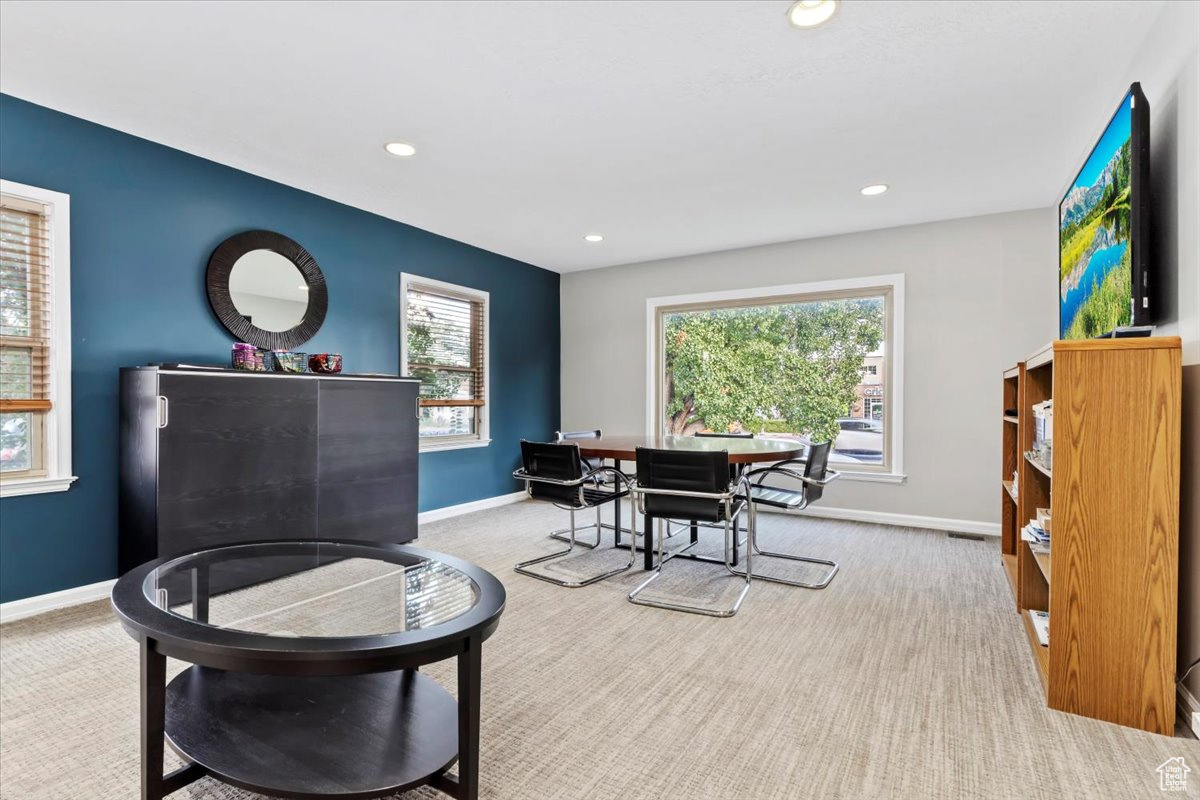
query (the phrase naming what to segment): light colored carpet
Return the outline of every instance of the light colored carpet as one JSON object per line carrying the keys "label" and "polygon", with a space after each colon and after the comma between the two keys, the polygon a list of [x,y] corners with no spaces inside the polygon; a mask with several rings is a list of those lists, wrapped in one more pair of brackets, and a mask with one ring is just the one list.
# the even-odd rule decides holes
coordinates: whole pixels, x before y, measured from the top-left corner
{"label": "light colored carpet", "polygon": [[[566,516],[544,505],[525,503],[428,525],[418,543],[463,557],[493,571],[509,589],[507,612],[484,652],[481,789],[484,798],[747,800],[812,798],[1162,798],[1155,767],[1170,758],[1183,755],[1194,770],[1186,797],[1200,797],[1200,743],[1162,737],[1048,710],[998,559],[996,542],[955,541],[938,532],[761,515],[763,538],[842,561],[842,571],[824,592],[757,582],[736,618],[714,619],[630,605],[623,595],[645,576],[639,569],[584,589],[567,590],[511,572],[512,563],[561,546],[543,536]],[[137,796],[137,664],[135,643],[117,625],[106,603],[96,603],[0,627],[0,795],[6,800],[121,800]],[[715,579],[721,567],[676,560],[666,566],[661,592],[703,591],[719,602],[734,579]],[[196,800],[244,800],[253,796],[206,778],[172,796]],[[582,556],[588,570],[627,556],[611,549]],[[453,662],[425,670],[453,690]],[[424,788],[404,799],[444,797]]]}

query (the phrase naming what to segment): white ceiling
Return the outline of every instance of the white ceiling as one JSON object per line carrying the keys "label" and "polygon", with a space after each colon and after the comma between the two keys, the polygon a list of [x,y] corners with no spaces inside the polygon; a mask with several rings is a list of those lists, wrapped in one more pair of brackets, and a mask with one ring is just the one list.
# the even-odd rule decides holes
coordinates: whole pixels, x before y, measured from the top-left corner
{"label": "white ceiling", "polygon": [[[569,271],[692,253],[1053,204],[1124,92],[1120,80],[1162,2],[845,2],[830,25],[807,32],[785,25],[786,0],[655,2],[133,2],[4,2],[0,5],[0,91],[11,94],[555,271]],[[382,144],[394,138],[414,143],[419,153],[407,161],[384,154]],[[887,181],[893,190],[875,199],[858,195],[861,185]],[[581,240],[590,231],[606,236],[600,245]]]}

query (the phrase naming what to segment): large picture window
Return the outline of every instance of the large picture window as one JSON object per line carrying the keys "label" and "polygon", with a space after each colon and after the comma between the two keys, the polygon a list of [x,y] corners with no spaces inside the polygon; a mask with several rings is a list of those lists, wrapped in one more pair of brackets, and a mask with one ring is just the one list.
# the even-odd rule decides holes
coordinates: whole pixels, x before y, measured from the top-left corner
{"label": "large picture window", "polygon": [[6,496],[66,490],[74,479],[71,473],[70,413],[69,196],[8,181],[0,181],[0,494]]}
{"label": "large picture window", "polygon": [[758,436],[833,442],[831,461],[841,470],[866,478],[901,479],[899,342],[903,279],[902,275],[650,300],[656,391],[651,412],[652,430],[670,435],[688,435],[698,432],[751,432]]}
{"label": "large picture window", "polygon": [[402,357],[404,374],[421,379],[419,403],[419,434],[422,450],[486,445],[488,441],[488,378],[488,292],[405,274],[402,278]]}

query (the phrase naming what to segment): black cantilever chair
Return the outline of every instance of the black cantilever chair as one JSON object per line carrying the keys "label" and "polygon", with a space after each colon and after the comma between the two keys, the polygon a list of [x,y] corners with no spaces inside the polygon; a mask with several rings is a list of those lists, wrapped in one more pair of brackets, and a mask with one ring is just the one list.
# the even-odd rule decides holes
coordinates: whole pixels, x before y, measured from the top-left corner
{"label": "black cantilever chair", "polygon": [[[560,443],[569,442],[575,440],[598,439],[602,437],[602,432],[599,428],[592,430],[568,431],[555,431],[554,443]],[[590,524],[584,528],[594,527],[596,535],[595,542],[588,542],[576,540],[576,544],[592,550],[600,544],[603,528],[613,526],[600,523],[598,514],[596,524]],[[581,457],[584,471],[590,473],[596,471],[605,466],[603,458]],[[598,472],[592,477],[591,482],[597,486],[618,484],[619,480],[609,475],[606,471]],[[567,542],[570,538],[570,528],[561,528],[551,531],[550,537]]]}
{"label": "black cantilever chair", "polygon": [[[754,525],[754,509],[739,492],[739,487],[748,493],[750,484],[744,478],[730,482],[728,454],[725,450],[712,452],[637,448],[637,480],[633,490],[638,503],[638,511],[649,519],[700,521],[721,524],[725,532],[724,565],[731,575],[744,577],[744,586],[732,606],[725,610],[643,598],[641,593],[659,576],[666,561],[695,545],[690,544],[668,555],[665,551],[665,535],[660,526],[658,541],[658,562],[653,574],[630,593],[627,599],[636,604],[719,617],[729,617],[736,614],[750,587],[752,576],[751,555],[747,552],[744,571],[736,572],[730,559],[737,537],[737,519],[744,510],[748,513],[751,531]],[[648,525],[647,536],[653,535]]]}
{"label": "black cantilever chair", "polygon": [[[748,471],[745,476],[750,485],[749,496],[752,507],[760,505],[786,510],[802,510],[821,498],[826,485],[840,476],[840,472],[828,468],[831,441],[810,445],[805,459],[792,459],[772,466]],[[757,555],[821,565],[829,568],[818,582],[811,582],[787,579],[760,574],[755,577],[773,582],[813,589],[822,589],[829,585],[840,568],[836,562],[797,555],[764,551],[758,547],[755,531],[750,534],[751,550]],[[765,479],[774,476],[784,476],[801,482],[799,488],[778,487],[764,484]],[[791,467],[800,463],[804,464],[803,474]]]}
{"label": "black cantilever chair", "polygon": [[[685,525],[690,528],[691,540],[695,544],[698,540],[698,527],[722,527],[716,524],[693,521],[686,522],[671,520],[667,520],[667,538],[674,537],[678,531],[672,528],[673,525]],[[711,432],[702,431],[691,434],[697,438],[752,439],[756,435],[752,432]],[[743,465],[729,464],[729,471],[730,481],[736,481],[741,473]],[[738,564],[738,548],[742,542],[734,544],[733,553],[733,564]],[[745,530],[744,526],[739,530]]]}
{"label": "black cantilever chair", "polygon": [[[558,443],[575,440],[594,439],[598,439],[602,438],[602,432],[599,428],[594,430],[568,431],[555,431],[555,442]],[[604,466],[603,459],[597,458],[583,458],[582,460],[586,470],[591,471]]]}
{"label": "black cantilever chair", "polygon": [[[597,512],[596,530],[598,544],[600,533],[600,509],[602,505],[630,496],[628,479],[614,468],[602,466],[585,472],[577,444],[532,442],[521,440],[522,467],[512,473],[515,478],[525,481],[527,492],[531,498],[547,501],[570,512],[567,549],[518,563],[514,568],[516,572],[569,588],[586,586],[630,569],[636,557],[636,551],[631,547],[629,563],[624,566],[575,581],[559,579],[530,570],[530,566],[566,556],[574,551],[576,530],[575,517],[576,511],[595,508]],[[596,485],[595,477],[606,473],[613,476],[616,486],[612,491]]]}

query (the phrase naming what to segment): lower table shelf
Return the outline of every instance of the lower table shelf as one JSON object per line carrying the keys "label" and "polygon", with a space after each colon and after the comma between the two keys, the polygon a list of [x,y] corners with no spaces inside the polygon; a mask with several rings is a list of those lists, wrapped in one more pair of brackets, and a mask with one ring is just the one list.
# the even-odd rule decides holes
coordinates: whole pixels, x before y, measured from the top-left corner
{"label": "lower table shelf", "polygon": [[165,728],[168,742],[180,754],[223,781],[249,790],[284,796],[373,797],[419,785],[453,765],[458,755],[456,700],[434,680],[413,670],[333,677],[290,677],[228,672],[193,665],[167,686]]}

